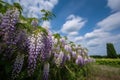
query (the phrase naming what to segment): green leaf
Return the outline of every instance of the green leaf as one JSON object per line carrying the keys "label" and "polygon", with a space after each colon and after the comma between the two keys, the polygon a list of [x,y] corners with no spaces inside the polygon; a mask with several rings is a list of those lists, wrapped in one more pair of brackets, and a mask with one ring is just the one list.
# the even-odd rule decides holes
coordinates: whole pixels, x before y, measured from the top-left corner
{"label": "green leaf", "polygon": [[17,8],[20,12],[21,14],[23,10],[20,4],[18,3],[13,3],[13,6]]}
{"label": "green leaf", "polygon": [[54,14],[51,12],[47,10],[42,9],[41,12],[43,13],[43,17],[39,20],[47,21],[51,20],[54,16],[55,18],[55,14]]}

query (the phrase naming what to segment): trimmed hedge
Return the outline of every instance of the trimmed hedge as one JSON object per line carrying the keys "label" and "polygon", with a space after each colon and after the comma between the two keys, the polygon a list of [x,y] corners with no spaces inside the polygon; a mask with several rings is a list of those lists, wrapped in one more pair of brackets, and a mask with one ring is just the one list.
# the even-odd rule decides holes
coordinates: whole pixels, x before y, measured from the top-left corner
{"label": "trimmed hedge", "polygon": [[95,55],[90,55],[90,57],[95,58],[107,58],[107,56]]}
{"label": "trimmed hedge", "polygon": [[[102,56],[103,55],[90,55],[90,57],[95,58],[108,58],[106,55]],[[118,55],[117,53],[117,58],[120,58],[120,52]]]}

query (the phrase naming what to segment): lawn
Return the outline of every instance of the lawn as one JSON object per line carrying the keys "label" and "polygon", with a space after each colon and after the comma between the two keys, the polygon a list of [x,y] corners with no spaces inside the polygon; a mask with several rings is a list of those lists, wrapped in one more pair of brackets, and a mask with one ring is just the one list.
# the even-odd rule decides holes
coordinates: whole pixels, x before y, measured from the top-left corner
{"label": "lawn", "polygon": [[103,64],[105,65],[101,64],[97,64],[97,61],[95,64],[94,62],[91,66],[90,70],[90,74],[88,78],[86,79],[89,80],[120,80],[120,65],[116,65],[118,66],[114,65],[110,65],[106,64],[107,65]]}

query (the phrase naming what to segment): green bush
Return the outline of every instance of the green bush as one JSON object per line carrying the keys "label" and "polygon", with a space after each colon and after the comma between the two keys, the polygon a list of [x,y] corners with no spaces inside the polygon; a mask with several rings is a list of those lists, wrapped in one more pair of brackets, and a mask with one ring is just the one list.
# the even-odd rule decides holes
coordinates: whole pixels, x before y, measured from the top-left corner
{"label": "green bush", "polygon": [[106,44],[107,52],[107,57],[110,58],[117,58],[117,54],[113,44],[112,43],[108,43]]}
{"label": "green bush", "polygon": [[96,55],[92,55],[89,57],[96,58],[107,58],[107,56]]}

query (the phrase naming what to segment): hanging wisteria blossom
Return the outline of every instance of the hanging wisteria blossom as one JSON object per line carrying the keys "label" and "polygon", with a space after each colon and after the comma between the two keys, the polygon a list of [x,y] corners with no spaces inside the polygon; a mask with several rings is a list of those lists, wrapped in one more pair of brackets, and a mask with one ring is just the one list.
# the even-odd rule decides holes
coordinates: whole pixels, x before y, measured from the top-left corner
{"label": "hanging wisteria blossom", "polygon": [[6,43],[11,44],[15,44],[16,43],[14,38],[15,38],[14,30],[15,32],[16,28],[16,26],[15,26],[17,22],[18,24],[19,18],[19,12],[16,8],[15,10],[8,10],[3,16],[1,22],[0,28],[2,29],[2,33],[4,38],[3,38],[5,42],[6,40]]}
{"label": "hanging wisteria blossom", "polygon": [[24,54],[18,54],[15,60],[12,73],[12,77],[13,79],[17,77],[21,70],[24,62]]}
{"label": "hanging wisteria blossom", "polygon": [[41,50],[43,50],[44,46],[45,46],[42,41],[43,40],[42,33],[38,32],[40,33],[32,34],[32,35],[28,37],[28,43],[29,51],[28,64],[28,73],[30,77],[33,73],[36,66],[37,60],[38,55],[39,55]]}

